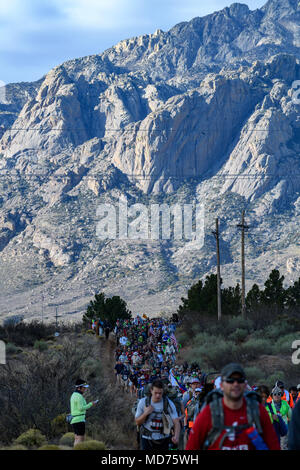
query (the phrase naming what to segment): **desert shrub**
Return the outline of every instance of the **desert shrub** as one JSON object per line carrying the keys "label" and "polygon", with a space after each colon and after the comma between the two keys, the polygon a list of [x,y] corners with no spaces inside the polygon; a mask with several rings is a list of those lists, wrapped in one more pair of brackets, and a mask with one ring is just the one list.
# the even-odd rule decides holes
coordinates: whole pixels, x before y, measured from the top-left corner
{"label": "desert shrub", "polygon": [[20,444],[25,446],[30,449],[33,449],[39,447],[46,444],[47,442],[46,437],[42,434],[40,430],[36,429],[28,429],[28,430],[20,435],[14,442],[16,444]]}
{"label": "desert shrub", "polygon": [[85,374],[87,378],[91,378],[95,377],[101,373],[101,364],[99,361],[99,360],[92,358],[88,358],[84,361],[83,365],[84,371],[85,369]]}
{"label": "desert shrub", "polygon": [[292,344],[295,340],[300,338],[300,333],[295,332],[279,337],[273,345],[273,350],[274,354],[280,355],[285,354],[292,354],[293,350],[292,348]]}
{"label": "desert shrub", "polygon": [[38,448],[37,450],[45,450],[50,451],[48,450],[52,451],[51,450],[57,451],[55,450],[61,450],[61,449],[58,445],[52,444],[47,444],[45,445],[44,445]]}
{"label": "desert shrub", "polygon": [[265,337],[276,340],[280,337],[295,331],[293,327],[288,323],[286,322],[277,322],[273,324],[272,324],[265,328],[261,334]]}
{"label": "desert shrub", "polygon": [[183,347],[185,346],[189,343],[190,339],[189,338],[185,332],[182,331],[177,334],[177,341],[179,345],[180,343]]}
{"label": "desert shrub", "polygon": [[51,425],[52,433],[55,437],[56,436],[66,433],[68,429],[68,425],[66,422],[66,414],[63,414],[59,415],[51,421]]}
{"label": "desert shrub", "polygon": [[276,321],[276,316],[272,307],[273,306],[262,305],[258,305],[255,309],[247,311],[247,317],[252,323],[252,331],[254,332],[258,331],[259,332],[270,325]]}
{"label": "desert shrub", "polygon": [[[238,362],[238,350],[236,345],[231,341],[225,340],[219,337],[210,336],[206,338],[206,340],[201,341],[197,341],[197,345],[192,348],[185,357],[188,363],[195,361],[200,363],[202,368],[207,367],[216,371],[218,371],[225,365],[230,362]],[[196,336],[196,338],[205,338],[205,335],[204,333]]]}
{"label": "desert shrub", "polygon": [[237,343],[241,343],[242,342],[246,339],[248,335],[248,331],[246,329],[238,328],[228,336],[229,339]]}
{"label": "desert shrub", "polygon": [[40,351],[44,351],[48,349],[48,344],[43,340],[36,340],[34,344],[34,348]]}
{"label": "desert shrub", "polygon": [[100,441],[92,440],[86,440],[86,441],[79,443],[74,447],[74,450],[106,450],[106,447],[104,443]]}
{"label": "desert shrub", "polygon": [[265,380],[265,374],[261,369],[256,366],[248,366],[250,367],[245,366],[244,368],[246,375],[248,381],[250,385],[257,385],[260,381],[262,384]]}
{"label": "desert shrub", "polygon": [[220,335],[225,338],[227,337],[239,329],[245,330],[248,334],[252,332],[253,328],[252,320],[239,316],[231,317],[225,316],[219,321],[215,322],[209,327],[209,331],[211,334]]}
{"label": "desert shrub", "polygon": [[1,411],[0,430],[0,435],[5,436],[4,444],[8,444],[22,432],[34,427],[38,428],[50,440],[56,432],[51,425],[53,418],[69,410],[69,402],[76,378],[80,375],[84,377],[83,364],[87,357],[93,356],[92,345],[85,345],[78,347],[75,341],[64,338],[62,342],[63,347],[61,351],[48,350],[43,352],[35,350],[29,351],[26,357],[21,361],[8,362],[0,368],[0,407]]}
{"label": "desert shrub", "polygon": [[10,324],[6,326],[0,326],[0,339],[7,342],[11,342],[21,347],[26,346],[33,346],[35,341],[48,338],[49,336],[54,334],[55,330],[55,325],[41,323],[37,321],[33,321],[28,323]]}
{"label": "desert shrub", "polygon": [[253,360],[264,354],[272,354],[272,345],[269,340],[253,338],[251,338],[240,346],[240,355],[243,361],[248,361]]}
{"label": "desert shrub", "polygon": [[14,344],[12,343],[7,343],[6,346],[6,353],[9,354],[18,354],[22,352],[22,349]]}
{"label": "desert shrub", "polygon": [[73,432],[70,432],[66,433],[60,438],[59,443],[62,446],[66,446],[73,447],[74,441],[74,434]]}
{"label": "desert shrub", "polygon": [[21,450],[28,450],[26,446],[20,444],[16,444],[14,445],[13,445],[5,447],[1,447],[0,450],[18,450],[16,451]]}

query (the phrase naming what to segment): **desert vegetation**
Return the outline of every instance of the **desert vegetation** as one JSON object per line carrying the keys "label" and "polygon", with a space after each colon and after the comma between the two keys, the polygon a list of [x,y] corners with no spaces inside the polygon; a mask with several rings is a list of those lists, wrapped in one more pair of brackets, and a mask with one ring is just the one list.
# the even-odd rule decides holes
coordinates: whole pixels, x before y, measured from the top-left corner
{"label": "desert vegetation", "polygon": [[[0,433],[1,449],[38,449],[45,450],[72,449],[74,440],[72,429],[64,420],[69,410],[69,400],[74,388],[75,379],[82,377],[89,382],[90,388],[86,400],[99,399],[99,404],[87,412],[87,436],[83,448],[92,449],[132,448],[132,441],[135,437],[135,429],[128,407],[112,379],[113,375],[112,360],[109,354],[113,351],[113,345],[101,344],[106,340],[95,335],[89,330],[83,329],[82,325],[61,326],[59,336],[54,336],[55,325],[46,325],[35,323],[21,323],[0,328],[0,338],[12,346],[8,347],[6,364],[0,367],[0,404],[1,410]],[[111,376],[105,372],[110,371]]]}

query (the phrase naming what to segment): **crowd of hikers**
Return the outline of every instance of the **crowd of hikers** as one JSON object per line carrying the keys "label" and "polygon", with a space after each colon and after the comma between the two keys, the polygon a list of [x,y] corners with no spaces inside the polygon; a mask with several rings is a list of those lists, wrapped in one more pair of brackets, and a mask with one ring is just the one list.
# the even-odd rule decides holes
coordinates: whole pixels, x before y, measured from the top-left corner
{"label": "crowd of hikers", "polygon": [[117,384],[135,399],[132,411],[137,429],[137,444],[139,449],[165,451],[170,449],[187,450],[212,449],[263,450],[277,450],[300,449],[300,385],[295,385],[286,390],[283,381],[277,381],[270,391],[265,385],[257,386],[248,383],[243,367],[239,364],[229,364],[220,371],[203,371],[198,363],[177,363],[177,358],[180,347],[176,339],[176,330],[178,326],[178,318],[175,314],[171,319],[140,317],[128,320],[118,320],[114,329],[116,342],[114,370]]}

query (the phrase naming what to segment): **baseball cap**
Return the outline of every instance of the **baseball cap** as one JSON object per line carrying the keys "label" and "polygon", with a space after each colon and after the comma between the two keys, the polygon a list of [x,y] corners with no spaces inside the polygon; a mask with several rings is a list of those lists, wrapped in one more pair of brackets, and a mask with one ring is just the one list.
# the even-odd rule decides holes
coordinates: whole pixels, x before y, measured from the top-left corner
{"label": "baseball cap", "polygon": [[228,378],[234,373],[239,373],[242,377],[246,378],[246,375],[244,370],[240,364],[236,363],[229,363],[231,364],[227,364],[222,370],[221,373],[221,377],[224,379]]}
{"label": "baseball cap", "polygon": [[191,379],[190,383],[200,383],[200,380],[197,378],[195,377]]}

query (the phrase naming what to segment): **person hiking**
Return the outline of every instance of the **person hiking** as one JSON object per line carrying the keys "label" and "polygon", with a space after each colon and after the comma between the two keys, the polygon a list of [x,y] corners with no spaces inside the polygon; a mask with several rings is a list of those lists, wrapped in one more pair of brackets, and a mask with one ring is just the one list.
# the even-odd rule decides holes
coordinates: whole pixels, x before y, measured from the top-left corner
{"label": "person hiking", "polygon": [[292,410],[286,400],[282,400],[282,396],[284,392],[276,385],[271,392],[272,401],[266,404],[272,416],[273,425],[280,443],[281,449],[287,449],[287,442],[288,422],[291,418],[292,414]]}
{"label": "person hiking", "polygon": [[291,408],[295,408],[294,407],[297,401],[298,396],[298,392],[297,387],[296,385],[289,387],[289,393],[290,397],[289,404]]}
{"label": "person hiking", "polygon": [[300,400],[298,400],[295,405],[292,411],[291,421],[290,421],[288,429],[288,450],[300,450]]}
{"label": "person hiking", "polygon": [[110,332],[110,330],[109,326],[106,326],[105,329],[105,336],[106,340],[108,340]]}
{"label": "person hiking", "polygon": [[266,450],[280,450],[280,446],[270,419],[265,407],[258,401],[259,397],[255,392],[245,393],[247,384],[245,372],[240,364],[230,363],[221,370],[221,389],[216,389],[210,392],[206,398],[206,403],[198,415],[190,432],[188,441],[186,446],[186,450],[200,450],[204,449],[213,450],[254,450],[258,448]]}
{"label": "person hiking", "polygon": [[192,377],[190,380],[189,385],[189,389],[185,392],[184,393],[182,399],[184,408],[185,408],[188,402],[193,396],[194,392],[196,388],[200,388],[201,384],[200,383],[200,379],[199,379],[196,377]]}
{"label": "person hiking", "polygon": [[200,410],[200,398],[202,390],[200,387],[195,389],[191,398],[186,404],[184,412],[185,416],[184,417],[184,429],[185,431],[184,436],[184,440],[185,444],[186,444],[188,440],[189,434],[193,426],[195,420]]}
{"label": "person hiking", "polygon": [[[163,384],[160,380],[156,380],[151,385],[150,389],[151,395],[143,398],[138,402],[135,417],[136,425],[140,427],[140,444],[141,450],[152,451],[154,450],[162,452],[168,450],[171,443],[177,445],[179,440],[180,428],[179,420],[175,405],[171,400],[163,396],[164,390]],[[170,416],[170,421],[174,427],[174,434],[172,437],[170,429],[164,429],[164,414]]]}
{"label": "person hiking", "polygon": [[75,437],[74,440],[74,447],[80,442],[84,441],[85,433],[85,429],[86,411],[90,408],[98,403],[98,400],[87,403],[83,395],[90,386],[82,379],[77,379],[75,386],[75,390],[72,395],[70,399],[70,409],[72,417],[70,424],[72,425],[74,432]]}

